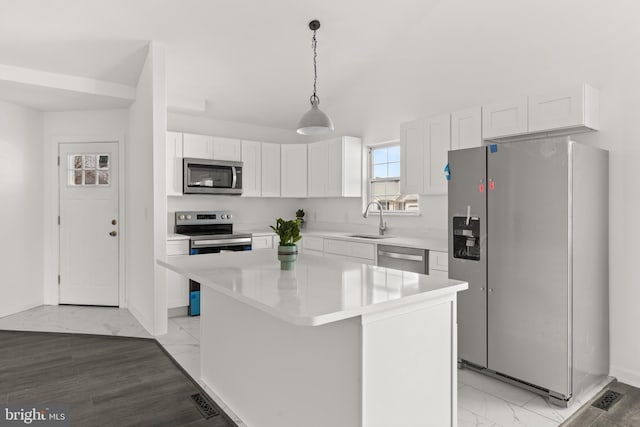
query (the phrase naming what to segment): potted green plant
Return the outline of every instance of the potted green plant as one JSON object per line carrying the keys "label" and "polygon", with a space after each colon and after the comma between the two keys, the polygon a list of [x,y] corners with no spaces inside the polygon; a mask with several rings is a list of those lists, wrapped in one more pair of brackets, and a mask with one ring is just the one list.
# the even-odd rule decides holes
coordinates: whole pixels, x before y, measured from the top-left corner
{"label": "potted green plant", "polygon": [[305,228],[305,221],[304,219],[305,213],[303,209],[298,209],[296,212],[296,218],[299,222],[301,230]]}
{"label": "potted green plant", "polygon": [[279,217],[276,221],[276,226],[269,226],[280,237],[280,244],[278,248],[278,258],[281,263],[281,270],[294,270],[298,252],[297,249],[296,242],[301,239],[300,232],[300,225],[298,220],[285,220]]}

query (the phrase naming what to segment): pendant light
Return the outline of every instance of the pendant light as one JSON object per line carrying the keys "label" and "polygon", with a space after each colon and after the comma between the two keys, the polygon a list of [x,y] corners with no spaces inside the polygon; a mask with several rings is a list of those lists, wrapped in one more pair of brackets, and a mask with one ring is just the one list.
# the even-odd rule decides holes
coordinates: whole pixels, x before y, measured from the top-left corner
{"label": "pendant light", "polygon": [[309,23],[309,27],[313,32],[312,42],[313,56],[314,76],[313,93],[310,99],[311,109],[304,114],[298,123],[297,130],[297,134],[308,135],[317,135],[326,133],[334,130],[334,126],[332,120],[322,111],[318,107],[320,100],[316,93],[317,85],[317,66],[316,62],[317,54],[317,44],[316,33],[320,26],[319,20],[314,20]]}

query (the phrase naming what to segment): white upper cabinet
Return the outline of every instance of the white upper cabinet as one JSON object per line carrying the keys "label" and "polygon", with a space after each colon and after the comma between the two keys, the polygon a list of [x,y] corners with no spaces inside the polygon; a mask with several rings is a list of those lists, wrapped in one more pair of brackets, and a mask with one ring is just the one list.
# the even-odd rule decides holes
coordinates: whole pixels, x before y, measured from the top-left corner
{"label": "white upper cabinet", "polygon": [[444,171],[447,161],[447,154],[451,147],[451,117],[449,113],[407,123],[401,124],[401,190],[403,194],[447,194],[447,184]]}
{"label": "white upper cabinet", "polygon": [[261,186],[262,180],[261,167],[262,169],[261,152],[261,143],[253,141],[245,141],[243,140],[241,144],[241,159],[243,163],[242,176],[242,181],[243,188],[242,197],[258,197],[262,195],[262,190]]}
{"label": "white upper cabinet", "polygon": [[308,197],[360,197],[362,189],[362,144],[359,138],[347,136],[308,144]]}
{"label": "white upper cabinet", "polygon": [[501,142],[507,142],[537,138],[559,136],[595,130],[599,130],[599,95],[596,89],[587,84],[582,84],[569,89],[546,94],[533,95],[512,100],[490,104],[482,106],[482,127],[483,139]]}
{"label": "white upper cabinet", "polygon": [[281,197],[281,157],[280,144],[268,143],[261,143],[261,192],[263,197]]}
{"label": "white upper cabinet", "polygon": [[183,137],[182,133],[172,132],[166,132],[166,175],[167,195],[170,196],[182,195],[182,191],[183,175],[182,177],[183,167],[182,163],[183,155]]}
{"label": "white upper cabinet", "polygon": [[450,114],[442,114],[428,119],[426,124],[425,133],[426,137],[424,155],[424,183],[423,194],[447,194],[447,183],[444,170],[448,160],[448,152],[451,148],[451,118]]}
{"label": "white upper cabinet", "polygon": [[451,113],[451,150],[478,147],[482,145],[482,110],[480,106],[457,111]]}
{"label": "white upper cabinet", "polygon": [[307,144],[283,144],[280,146],[281,150],[281,197],[307,197]]}
{"label": "white upper cabinet", "polygon": [[426,120],[418,120],[411,122],[401,124],[401,192],[404,194],[422,194],[424,186],[424,161],[426,126]]}
{"label": "white upper cabinet", "polygon": [[241,161],[241,141],[236,139],[219,137],[213,137],[212,143],[213,145],[212,151],[213,153],[213,159],[218,160],[237,161]]}
{"label": "white upper cabinet", "polygon": [[213,159],[213,143],[214,137],[211,136],[194,134],[184,133],[183,136],[183,155],[187,158],[192,158]]}
{"label": "white upper cabinet", "polygon": [[328,197],[329,192],[328,188],[329,180],[329,146],[328,141],[322,141],[308,144],[308,197]]}
{"label": "white upper cabinet", "polygon": [[583,127],[587,130],[595,130],[599,129],[598,116],[598,91],[587,84],[583,84],[570,90],[540,95],[530,96],[528,105],[529,123],[529,132],[535,132]]}
{"label": "white upper cabinet", "polygon": [[482,106],[482,131],[483,139],[488,139],[525,134],[528,130],[527,97],[521,97],[508,100],[487,104]]}

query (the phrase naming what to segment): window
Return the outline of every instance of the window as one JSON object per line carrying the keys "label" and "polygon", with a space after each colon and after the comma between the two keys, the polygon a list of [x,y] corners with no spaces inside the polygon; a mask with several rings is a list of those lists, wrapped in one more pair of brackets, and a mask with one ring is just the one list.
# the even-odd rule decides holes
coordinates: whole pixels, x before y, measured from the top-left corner
{"label": "window", "polygon": [[384,211],[400,213],[417,213],[419,207],[417,194],[403,194],[401,187],[401,170],[400,166],[401,150],[399,142],[393,142],[393,143],[369,147],[369,201],[378,201],[381,205]]}
{"label": "window", "polygon": [[67,173],[68,177],[67,182],[68,186],[110,186],[110,169],[109,154],[70,154],[68,157],[68,164]]}

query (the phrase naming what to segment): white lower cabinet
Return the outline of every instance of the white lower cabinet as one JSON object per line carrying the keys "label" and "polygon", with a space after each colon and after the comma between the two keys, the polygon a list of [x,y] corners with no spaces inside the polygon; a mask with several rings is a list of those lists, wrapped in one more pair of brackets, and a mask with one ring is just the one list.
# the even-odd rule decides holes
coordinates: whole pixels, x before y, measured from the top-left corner
{"label": "white lower cabinet", "polygon": [[301,241],[302,243],[302,253],[306,253],[309,251],[313,251],[322,253],[324,249],[324,238],[320,237],[312,236],[303,236]]}
{"label": "white lower cabinet", "polygon": [[303,253],[322,256],[329,257],[346,261],[350,261],[359,263],[375,265],[376,246],[372,243],[367,243],[355,242],[339,239],[326,238],[314,236],[304,236],[302,240],[303,242]]}
{"label": "white lower cabinet", "polygon": [[[170,270],[166,269],[167,295],[167,307],[170,308],[185,307],[189,305],[189,286],[188,279],[181,275]],[[167,240],[167,256],[170,261],[173,256],[189,255],[189,240]]]}
{"label": "white lower cabinet", "polygon": [[429,251],[429,275],[435,277],[448,278],[448,253],[444,252],[434,251]]}
{"label": "white lower cabinet", "polygon": [[267,249],[272,249],[274,246],[274,237],[269,235],[270,236],[253,236],[252,239],[252,250]]}

